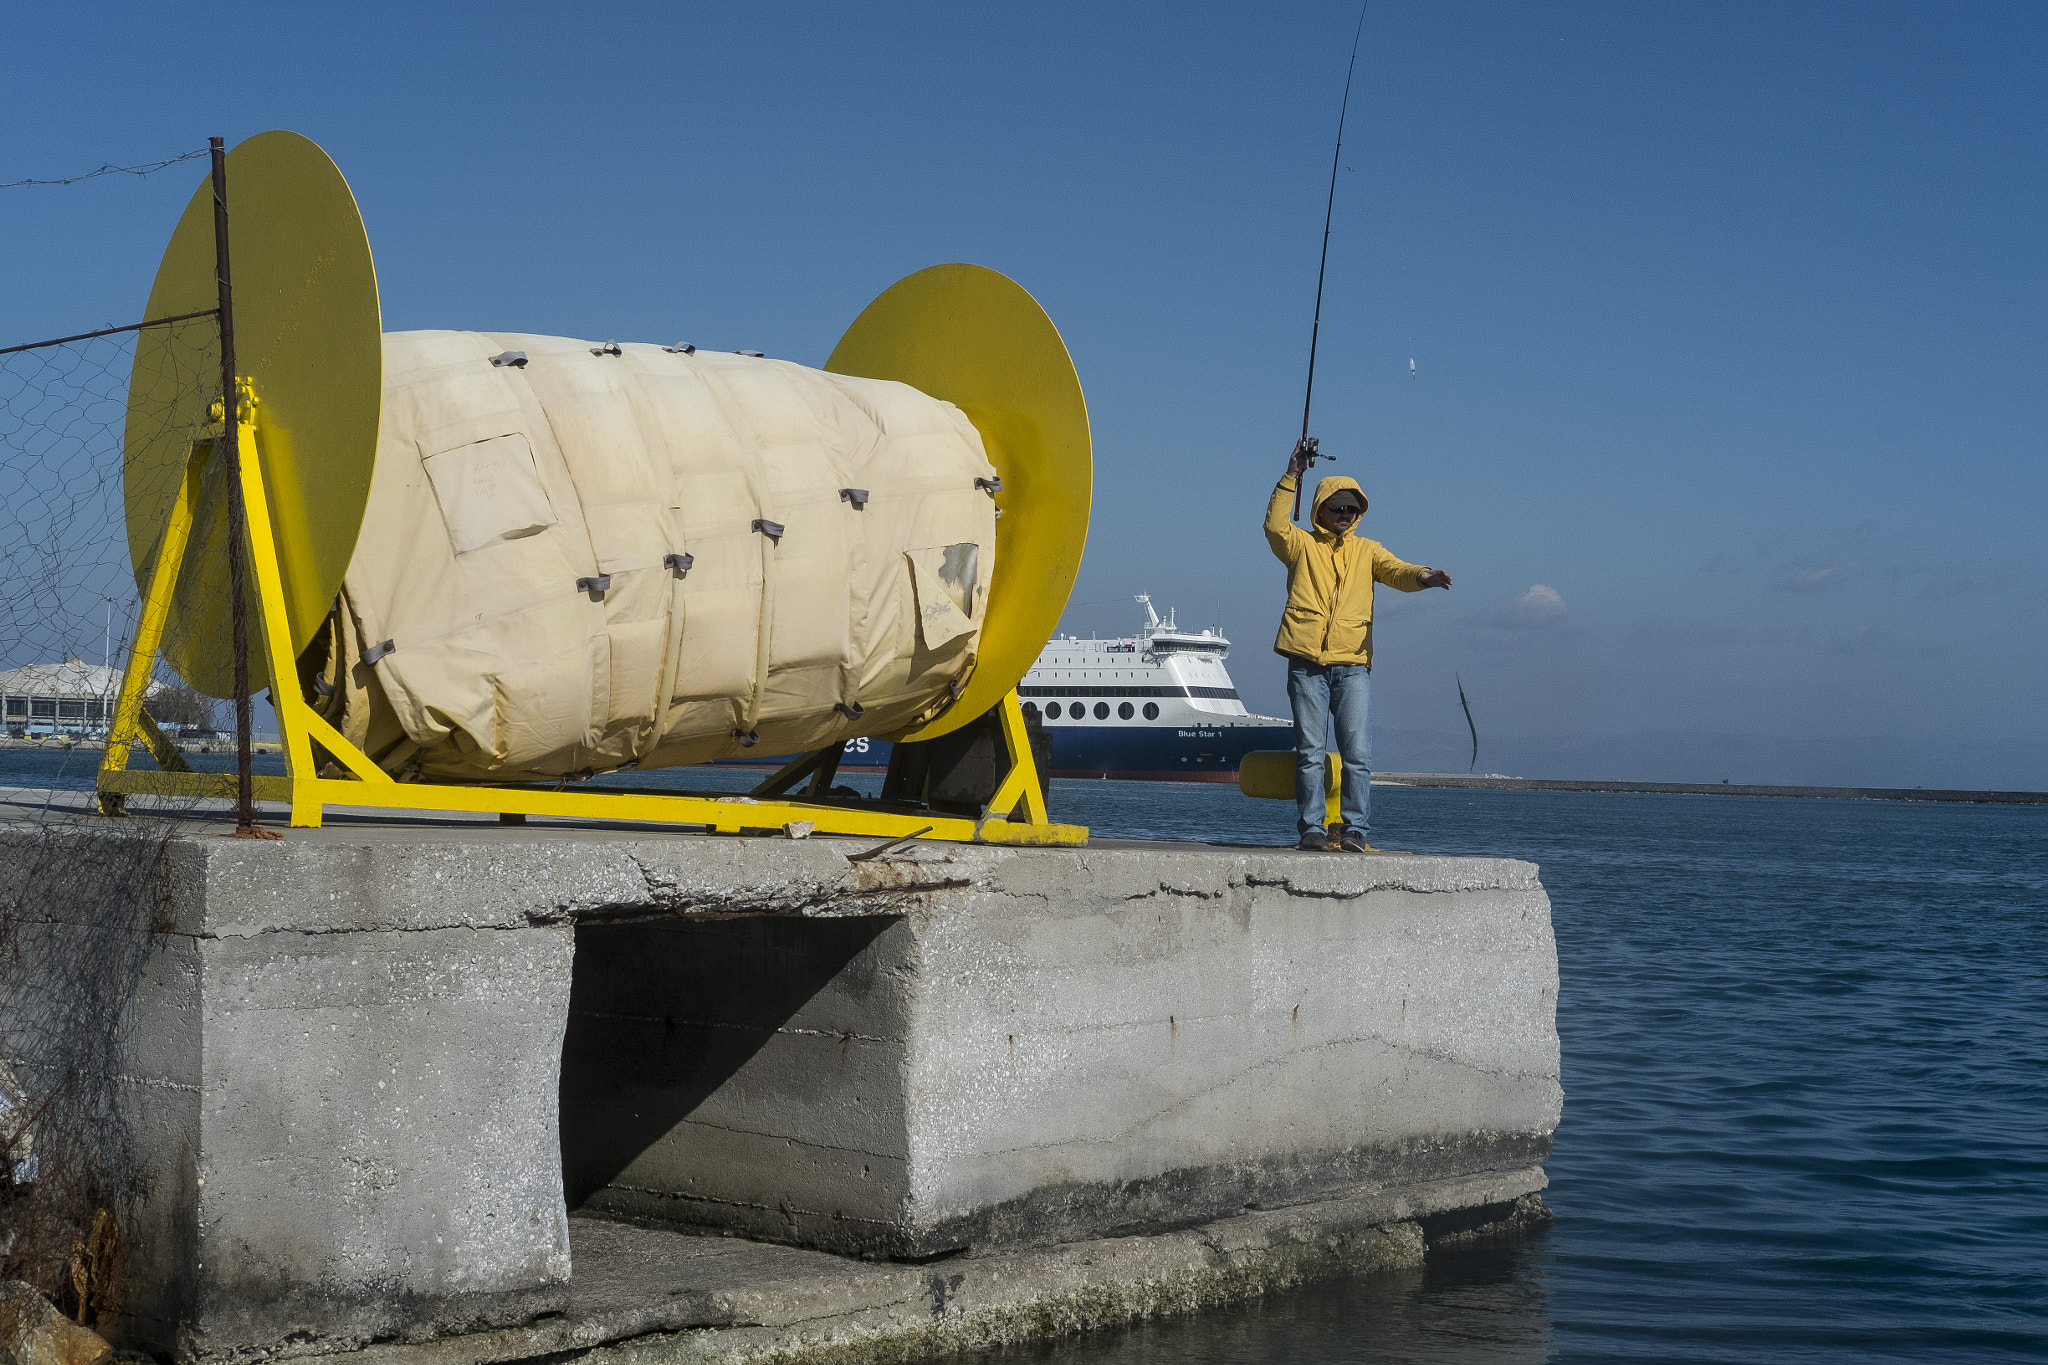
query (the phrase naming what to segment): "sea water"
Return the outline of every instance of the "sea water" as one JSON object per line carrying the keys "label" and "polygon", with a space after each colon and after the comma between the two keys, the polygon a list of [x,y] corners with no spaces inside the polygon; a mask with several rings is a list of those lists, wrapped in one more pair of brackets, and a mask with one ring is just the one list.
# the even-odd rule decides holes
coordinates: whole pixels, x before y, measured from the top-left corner
{"label": "sea water", "polygon": [[[1552,1226],[1502,1245],[1439,1253],[1423,1271],[1325,1285],[1234,1309],[1004,1354],[1076,1365],[1587,1361],[1993,1361],[2048,1356],[2048,808],[1709,796],[1462,791],[1376,788],[1373,841],[1389,847],[1524,858],[1539,863],[1557,928],[1565,1109],[1549,1171]],[[1245,798],[1229,785],[1054,781],[1054,818],[1089,825],[1097,836],[1269,845],[1292,841],[1291,806]],[[0,785],[89,787],[97,755],[0,752]],[[682,788],[745,789],[757,773],[697,769],[627,777]],[[848,784],[872,792],[880,778],[849,774]]]}
{"label": "sea water", "polygon": [[[1751,1362],[1986,1361],[2048,1358],[2048,808],[1714,796],[1464,791],[1376,788],[1373,842],[1394,848],[1520,857],[1539,863],[1558,938],[1564,1114],[1548,1169],[1551,1228],[1503,1246],[1437,1254],[1424,1272],[1321,1286],[1219,1314],[1162,1322],[1025,1353],[1070,1365],[1289,1362],[1729,1361]],[[1108,835],[1276,843],[1289,836],[1291,809],[1222,787],[1056,782],[1056,814]]]}

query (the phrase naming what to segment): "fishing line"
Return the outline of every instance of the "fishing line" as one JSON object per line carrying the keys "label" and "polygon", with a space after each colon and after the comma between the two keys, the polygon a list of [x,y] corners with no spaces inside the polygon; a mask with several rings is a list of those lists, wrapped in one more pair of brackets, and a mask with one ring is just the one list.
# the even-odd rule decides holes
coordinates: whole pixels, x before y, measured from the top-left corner
{"label": "fishing line", "polygon": [[[1302,428],[1299,445],[1308,449],[1308,467],[1312,469],[1315,460],[1321,456],[1308,435],[1320,320],[1320,308],[1323,294],[1334,205],[1334,195],[1341,163],[1342,138],[1348,111],[1348,98],[1352,84],[1368,0],[1364,0],[1355,32],[1342,100],[1327,201],[1325,229],[1319,265]],[[1291,519],[1299,521],[1301,490],[1298,480]]]}

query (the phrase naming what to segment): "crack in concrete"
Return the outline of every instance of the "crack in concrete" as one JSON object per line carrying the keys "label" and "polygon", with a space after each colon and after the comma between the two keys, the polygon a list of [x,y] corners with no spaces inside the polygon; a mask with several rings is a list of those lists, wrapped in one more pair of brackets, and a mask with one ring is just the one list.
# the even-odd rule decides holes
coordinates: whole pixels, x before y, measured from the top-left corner
{"label": "crack in concrete", "polygon": [[576,923],[618,923],[636,918],[657,919],[684,916],[696,919],[722,919],[776,917],[850,918],[868,916],[899,916],[905,912],[900,902],[939,891],[965,889],[972,883],[963,878],[883,884],[881,877],[862,872],[850,884],[843,878],[835,883],[791,886],[752,895],[727,887],[702,898],[682,888],[677,881],[651,868],[639,855],[628,850],[625,855],[637,872],[648,899],[641,902],[610,901],[592,905],[557,906],[558,916]]}
{"label": "crack in concrete", "polygon": [[535,921],[531,917],[523,923],[457,922],[416,924],[385,923],[367,926],[347,925],[303,926],[273,926],[241,931],[177,931],[166,936],[201,941],[249,941],[274,935],[297,935],[313,938],[350,934],[433,933],[454,930],[471,930],[493,932],[522,932],[536,928],[554,927],[556,921]]}
{"label": "crack in concrete", "polygon": [[1297,886],[1289,877],[1267,878],[1247,874],[1242,884],[1248,889],[1261,888],[1277,888],[1289,895],[1309,899],[1355,900],[1377,892],[1388,891],[1411,895],[1442,895],[1492,891],[1510,891],[1527,889],[1481,884],[1446,886],[1419,886],[1400,883],[1375,884],[1351,889],[1328,889]]}
{"label": "crack in concrete", "polygon": [[1166,896],[1205,900],[1226,899],[1232,892],[1236,883],[1227,883],[1221,890],[1207,890],[1172,885],[1161,881],[1154,890],[1125,897],[1127,905]]}

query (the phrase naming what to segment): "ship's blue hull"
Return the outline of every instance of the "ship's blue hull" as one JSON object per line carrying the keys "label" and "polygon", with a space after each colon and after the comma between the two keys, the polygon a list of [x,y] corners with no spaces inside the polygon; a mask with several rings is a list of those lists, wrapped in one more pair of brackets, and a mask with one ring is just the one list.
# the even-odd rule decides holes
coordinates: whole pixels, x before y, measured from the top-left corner
{"label": "ship's blue hull", "polygon": [[1185,781],[1234,782],[1239,763],[1247,752],[1293,748],[1292,726],[1231,726],[1227,727],[1169,726],[1133,727],[1048,725],[1053,741],[1052,776],[1066,777]]}
{"label": "ship's blue hull", "polygon": [[[1234,782],[1239,763],[1247,752],[1293,748],[1292,728],[1288,725],[1219,727],[1076,725],[1046,725],[1052,740],[1052,777],[1168,781]],[[843,771],[879,771],[887,768],[891,744],[883,740],[865,738],[849,741],[840,766]],[[719,760],[727,766],[780,767],[790,756]]]}

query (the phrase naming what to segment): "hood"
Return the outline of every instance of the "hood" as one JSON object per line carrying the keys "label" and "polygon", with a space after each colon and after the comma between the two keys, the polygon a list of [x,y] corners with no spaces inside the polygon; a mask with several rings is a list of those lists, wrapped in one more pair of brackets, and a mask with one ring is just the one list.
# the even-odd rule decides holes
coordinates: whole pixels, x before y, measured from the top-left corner
{"label": "hood", "polygon": [[1335,475],[1321,478],[1314,492],[1309,519],[1314,535],[1339,539],[1353,534],[1362,523],[1362,517],[1339,536],[1334,536],[1315,519],[1325,500],[1340,489],[1347,489],[1356,492],[1365,508],[1369,511],[1369,501],[1358,483],[1348,476]]}

